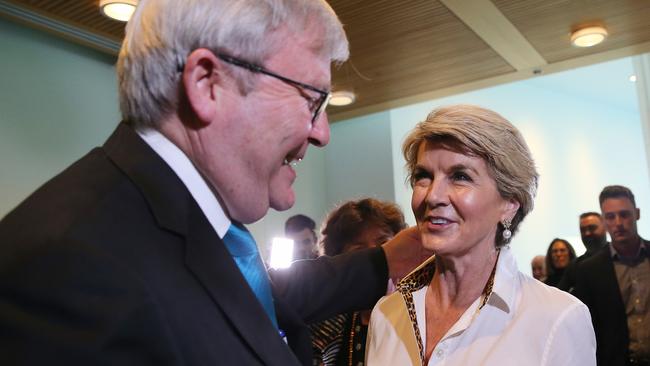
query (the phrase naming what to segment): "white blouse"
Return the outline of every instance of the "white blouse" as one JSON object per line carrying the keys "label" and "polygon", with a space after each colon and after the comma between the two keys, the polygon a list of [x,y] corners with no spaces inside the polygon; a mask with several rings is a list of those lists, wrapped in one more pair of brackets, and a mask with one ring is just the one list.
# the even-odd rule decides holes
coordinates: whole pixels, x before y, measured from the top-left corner
{"label": "white blouse", "polygon": [[[586,306],[570,294],[548,286],[518,271],[516,263],[510,250],[507,246],[501,250],[495,274],[493,290],[485,306],[479,310],[480,297],[468,308],[435,347],[427,366],[440,365],[514,365],[565,365],[569,366],[596,365],[596,342],[589,312]],[[367,365],[422,365],[421,359],[413,324],[410,320],[404,295],[398,291],[381,299],[373,309],[369,327],[366,352]],[[426,342],[425,298],[428,285],[412,292],[414,308],[419,332],[422,336],[422,342]],[[433,257],[410,275],[433,263]]]}

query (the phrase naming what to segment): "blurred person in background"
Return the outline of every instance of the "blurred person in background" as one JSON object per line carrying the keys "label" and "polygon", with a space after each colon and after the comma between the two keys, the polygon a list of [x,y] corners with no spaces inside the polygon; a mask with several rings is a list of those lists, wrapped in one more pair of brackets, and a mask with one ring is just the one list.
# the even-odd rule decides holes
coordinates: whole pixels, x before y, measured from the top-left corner
{"label": "blurred person in background", "polygon": [[577,258],[578,261],[588,258],[607,245],[607,234],[605,225],[602,215],[596,212],[587,212],[580,215],[579,220],[579,227],[581,235],[581,239],[586,249],[584,254]]}
{"label": "blurred person in background", "polygon": [[542,282],[544,282],[546,278],[545,259],[546,257],[543,255],[536,255],[531,261],[531,270],[533,278],[534,278]]}
{"label": "blurred person in background", "polygon": [[576,257],[575,250],[569,242],[563,239],[556,238],[553,239],[548,248],[545,260],[546,262],[546,273],[547,277],[545,283],[550,286],[557,287],[561,280],[566,270]]}
{"label": "blurred person in background", "polygon": [[299,214],[291,217],[285,222],[285,236],[294,241],[293,260],[312,259],[316,258],[318,255],[317,236],[315,230],[315,222],[306,215]]}
{"label": "blurred person in background", "polygon": [[604,222],[611,239],[610,244],[576,266],[576,281],[573,293],[588,306],[590,310],[598,344],[598,364],[605,366],[650,365],[650,242],[640,237],[636,223],[640,218],[640,209],[636,206],[635,197],[629,188],[618,185],[604,187],[599,196],[599,201]]}
{"label": "blurred person in background", "polygon": [[569,266],[564,272],[563,276],[557,287],[565,291],[572,292],[575,285],[575,269],[578,263],[590,257],[600,250],[607,246],[607,241],[605,225],[602,216],[596,212],[587,212],[579,215],[579,227],[582,241],[586,249],[585,253],[578,257]]}
{"label": "blurred person in background", "polygon": [[[331,212],[326,219],[321,231],[322,237],[321,248],[324,255],[333,256],[368,248],[377,247],[389,240],[406,227],[403,213],[396,204],[371,198],[367,198],[358,200],[346,202]],[[343,365],[363,365],[365,354],[366,337],[370,314],[369,310],[340,314],[332,318],[311,326],[314,351],[314,364],[321,364],[326,366]]]}

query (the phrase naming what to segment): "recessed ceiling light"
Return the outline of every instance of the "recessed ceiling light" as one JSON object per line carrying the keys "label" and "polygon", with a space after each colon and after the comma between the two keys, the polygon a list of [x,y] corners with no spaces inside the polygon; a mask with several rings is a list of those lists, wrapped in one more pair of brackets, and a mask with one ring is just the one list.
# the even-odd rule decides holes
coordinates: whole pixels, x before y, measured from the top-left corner
{"label": "recessed ceiling light", "polygon": [[608,34],[607,30],[603,27],[599,26],[592,26],[575,30],[571,35],[571,41],[574,46],[581,47],[591,47],[596,45],[604,41]]}
{"label": "recessed ceiling light", "polygon": [[101,13],[106,16],[113,19],[120,21],[127,22],[130,18],[135,10],[137,5],[137,0],[101,0],[99,4]]}
{"label": "recessed ceiling light", "polygon": [[635,82],[637,81],[637,77],[636,75],[632,75],[629,77],[629,81],[631,82]]}
{"label": "recessed ceiling light", "polygon": [[357,99],[354,93],[350,91],[334,91],[328,105],[339,106],[344,106],[352,104]]}

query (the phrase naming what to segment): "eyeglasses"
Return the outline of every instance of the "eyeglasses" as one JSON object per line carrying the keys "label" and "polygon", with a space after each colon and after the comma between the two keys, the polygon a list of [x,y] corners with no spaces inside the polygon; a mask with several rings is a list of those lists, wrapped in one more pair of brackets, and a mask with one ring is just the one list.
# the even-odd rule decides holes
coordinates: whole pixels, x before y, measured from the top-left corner
{"label": "eyeglasses", "polygon": [[312,114],[312,118],[311,123],[313,124],[325,109],[331,97],[331,92],[322,90],[310,85],[296,81],[269,71],[258,65],[252,64],[242,60],[222,54],[217,54],[217,57],[226,62],[233,65],[244,68],[252,72],[262,74],[273,77],[295,87],[308,90],[319,94],[319,97],[315,98],[311,97],[305,92],[301,91],[302,96],[308,101],[308,107]]}

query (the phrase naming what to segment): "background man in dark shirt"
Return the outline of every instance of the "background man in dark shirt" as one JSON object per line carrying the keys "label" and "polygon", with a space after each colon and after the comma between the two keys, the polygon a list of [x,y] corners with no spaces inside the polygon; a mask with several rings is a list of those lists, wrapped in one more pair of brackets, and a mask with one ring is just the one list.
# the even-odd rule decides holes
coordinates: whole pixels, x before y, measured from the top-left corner
{"label": "background man in dark shirt", "polygon": [[650,243],[639,236],[637,229],[637,222],[640,218],[640,210],[636,206],[634,196],[628,188],[621,186],[606,186],[598,197],[607,230],[612,240],[611,244],[577,265],[574,294],[589,307],[597,339],[597,357],[599,366],[650,365],[650,320],[648,313],[650,302],[650,260],[648,256]]}
{"label": "background man in dark shirt", "polygon": [[586,249],[586,252],[577,258],[574,262],[570,264],[557,287],[565,291],[572,292],[575,284],[575,268],[578,263],[591,256],[599,250],[607,245],[605,225],[601,215],[595,212],[587,212],[580,215],[579,220],[579,227],[582,241]]}
{"label": "background man in dark shirt", "polygon": [[285,223],[285,236],[293,240],[294,241],[293,260],[310,259],[316,258],[318,255],[317,236],[315,231],[316,225],[314,221],[307,216],[300,214],[290,217]]}

